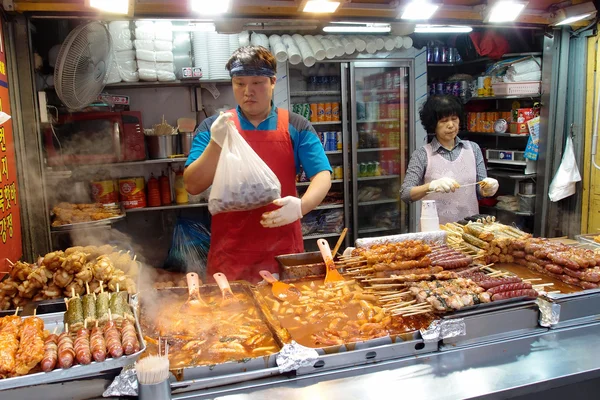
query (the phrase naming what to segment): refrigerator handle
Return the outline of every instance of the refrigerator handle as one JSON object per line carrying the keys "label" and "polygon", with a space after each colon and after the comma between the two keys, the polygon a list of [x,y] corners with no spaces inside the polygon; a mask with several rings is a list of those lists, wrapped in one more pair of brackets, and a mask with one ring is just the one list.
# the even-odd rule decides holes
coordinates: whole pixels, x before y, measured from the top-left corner
{"label": "refrigerator handle", "polygon": [[[348,110],[348,71],[349,67],[348,63],[340,63],[340,76],[341,104],[342,140],[342,155],[344,176],[343,177],[344,203],[344,223],[346,228],[350,228],[350,203],[355,204],[351,199],[350,184],[349,180],[351,175],[349,169],[350,168],[352,159],[350,158],[349,151],[352,147],[349,147],[350,137],[348,126]],[[356,237],[353,233],[355,231],[351,229],[350,234],[346,235],[345,243],[346,247],[351,246],[351,244]]]}
{"label": "refrigerator handle", "polygon": [[358,176],[357,151],[358,140],[357,119],[357,103],[355,75],[356,70],[355,69],[354,63],[350,63],[349,68],[350,104],[349,102],[350,111],[349,109],[350,116],[349,135],[351,139],[351,150],[350,148],[352,171],[352,212],[353,220],[352,228],[354,240],[358,239],[358,206],[357,202],[358,184],[357,178]]}

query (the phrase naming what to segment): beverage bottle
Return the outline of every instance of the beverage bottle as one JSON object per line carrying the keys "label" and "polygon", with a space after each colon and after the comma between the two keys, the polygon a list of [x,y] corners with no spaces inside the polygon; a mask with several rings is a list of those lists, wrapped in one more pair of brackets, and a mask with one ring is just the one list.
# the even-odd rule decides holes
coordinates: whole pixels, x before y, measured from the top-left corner
{"label": "beverage bottle", "polygon": [[340,77],[339,73],[338,68],[336,65],[332,64],[333,65],[330,65],[328,74],[329,76],[329,82],[330,86],[329,90],[334,90],[339,91],[340,89]]}
{"label": "beverage bottle", "polygon": [[313,91],[317,90],[316,87],[316,74],[317,72],[315,68],[310,68],[309,67],[308,72],[307,91]]}
{"label": "beverage bottle", "polygon": [[159,182],[152,173],[150,178],[147,183],[147,192],[148,206],[152,207],[161,206],[161,198],[159,184]]}
{"label": "beverage bottle", "polygon": [[318,69],[317,72],[317,86],[316,90],[320,91],[323,90],[328,90],[328,86],[329,84],[327,76],[327,70],[324,65],[325,64],[320,64]]}

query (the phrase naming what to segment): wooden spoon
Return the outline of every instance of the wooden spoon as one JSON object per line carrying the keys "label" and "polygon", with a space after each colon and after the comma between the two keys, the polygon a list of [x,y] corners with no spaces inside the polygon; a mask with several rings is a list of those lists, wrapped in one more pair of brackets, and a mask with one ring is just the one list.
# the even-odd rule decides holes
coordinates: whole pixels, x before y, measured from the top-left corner
{"label": "wooden spoon", "polygon": [[341,275],[337,270],[334,262],[332,257],[331,250],[328,243],[325,239],[318,239],[317,243],[323,257],[326,267],[326,276],[324,281],[325,285],[329,286],[337,282],[344,281],[344,279]]}
{"label": "wooden spoon", "polygon": [[191,309],[203,311],[210,307],[204,302],[200,296],[199,291],[200,280],[197,273],[187,273],[186,276],[188,288],[188,299],[181,308],[181,311],[185,312]]}
{"label": "wooden spoon", "polygon": [[233,293],[229,284],[227,277],[222,273],[215,273],[213,276],[222,293],[222,299],[221,306],[228,305],[238,301],[238,300]]}
{"label": "wooden spoon", "polygon": [[280,300],[284,301],[289,300],[296,300],[301,296],[301,292],[296,288],[288,284],[282,282],[276,279],[270,272],[262,269],[259,273],[268,283],[272,284],[272,292],[274,296]]}

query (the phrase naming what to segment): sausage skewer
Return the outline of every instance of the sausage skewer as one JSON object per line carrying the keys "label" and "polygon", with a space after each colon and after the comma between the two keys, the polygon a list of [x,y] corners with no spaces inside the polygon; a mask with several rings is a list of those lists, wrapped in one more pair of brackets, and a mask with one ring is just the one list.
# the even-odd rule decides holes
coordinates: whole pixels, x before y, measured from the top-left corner
{"label": "sausage skewer", "polygon": [[69,333],[69,329],[68,324],[65,324],[65,330],[59,335],[58,340],[58,364],[59,368],[67,369],[71,367],[75,358],[75,353],[72,339]]}
{"label": "sausage skewer", "polygon": [[106,343],[102,331],[98,326],[98,321],[96,321],[96,326],[92,329],[90,341],[91,352],[93,357],[94,361],[101,362],[106,359]]}
{"label": "sausage skewer", "polygon": [[123,350],[125,355],[130,355],[140,350],[140,344],[138,340],[134,325],[128,320],[124,319],[122,323],[121,330],[122,342]]}
{"label": "sausage skewer", "polygon": [[109,309],[109,320],[104,327],[104,336],[108,353],[114,358],[120,358],[123,354],[123,348],[121,340],[121,334],[116,325],[115,321],[112,320],[112,315]]}
{"label": "sausage skewer", "polygon": [[90,348],[90,339],[89,332],[85,323],[84,324],[84,328],[79,329],[74,343],[74,348],[77,360],[79,364],[86,365],[91,363],[92,359]]}
{"label": "sausage skewer", "polygon": [[58,358],[58,337],[55,333],[56,331],[56,327],[53,332],[45,339],[44,346],[44,356],[41,362],[41,369],[45,372],[49,372],[53,370],[56,366]]}

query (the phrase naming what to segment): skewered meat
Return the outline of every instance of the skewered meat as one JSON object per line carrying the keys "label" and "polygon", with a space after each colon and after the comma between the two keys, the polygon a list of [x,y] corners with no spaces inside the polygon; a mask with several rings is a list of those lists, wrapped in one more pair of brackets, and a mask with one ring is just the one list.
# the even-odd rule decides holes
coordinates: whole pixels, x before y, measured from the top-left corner
{"label": "skewered meat", "polygon": [[59,335],[58,341],[58,364],[59,368],[67,369],[72,366],[75,358],[75,352],[73,346],[73,340],[68,332],[64,332]]}
{"label": "skewered meat", "polygon": [[127,278],[124,283],[124,288],[129,294],[133,294],[137,293],[137,286],[136,282],[132,279],[131,278]]}
{"label": "skewered meat", "polygon": [[32,299],[39,289],[43,287],[36,281],[29,281],[27,280],[23,282],[18,286],[19,295],[20,297],[26,299]]}
{"label": "skewered meat", "polygon": [[123,347],[123,351],[125,355],[130,355],[140,350],[140,344],[138,340],[134,325],[127,319],[123,321],[121,328],[122,343]]}
{"label": "skewered meat", "polygon": [[90,343],[91,351],[94,361],[100,362],[106,360],[106,343],[101,329],[96,326],[92,330],[91,334]]}
{"label": "skewered meat", "polygon": [[16,355],[16,363],[14,373],[16,375],[25,375],[39,363],[44,358],[44,341],[43,339],[44,323],[39,317],[32,316],[25,319],[20,330],[20,342],[19,349]]}
{"label": "skewered meat", "polygon": [[29,264],[21,261],[17,261],[12,267],[9,272],[11,278],[16,281],[25,281],[32,270],[32,266]]}
{"label": "skewered meat", "polygon": [[0,291],[4,293],[5,296],[14,296],[18,291],[18,289],[19,283],[15,282],[13,278],[9,277],[0,282]]}
{"label": "skewered meat", "polygon": [[79,364],[86,365],[91,363],[92,359],[92,355],[90,349],[90,341],[89,332],[87,328],[82,328],[77,331],[77,335],[74,344],[74,348],[77,360]]}
{"label": "skewered meat", "polygon": [[515,277],[507,277],[503,278],[489,278],[485,280],[478,282],[477,284],[487,290],[493,287],[498,286],[505,284],[515,283],[519,283],[522,281],[521,278]]}
{"label": "skewered meat", "polygon": [[114,271],[114,267],[110,259],[106,256],[100,256],[97,260],[93,267],[93,273],[96,280],[106,281],[110,280]]}
{"label": "skewered meat", "polygon": [[443,267],[429,267],[425,268],[420,268],[405,270],[391,270],[378,272],[374,273],[376,278],[385,278],[389,277],[393,275],[398,275],[421,274],[434,274],[439,273],[443,271]]}
{"label": "skewered meat", "polygon": [[70,332],[77,332],[80,328],[84,327],[84,321],[82,299],[79,297],[72,297],[66,301],[67,310],[63,316],[65,325],[68,325]]}
{"label": "skewered meat", "polygon": [[12,301],[11,303],[11,298],[7,296],[0,298],[0,310],[7,310],[11,309]]}
{"label": "skewered meat", "polygon": [[93,268],[93,263],[86,263],[86,265],[82,268],[80,272],[79,272],[75,275],[77,279],[81,280],[82,282],[87,283],[91,282],[93,278],[93,271],[92,266]]}
{"label": "skewered meat", "polygon": [[36,287],[42,288],[53,276],[52,272],[48,271],[46,267],[42,266],[33,270],[28,276],[27,279],[29,281],[35,281]]}
{"label": "skewered meat", "polygon": [[19,296],[15,296],[12,300],[14,307],[17,307],[21,308],[30,301],[30,299]]}
{"label": "skewered meat", "polygon": [[59,287],[64,288],[72,282],[74,278],[73,276],[63,269],[59,269],[54,273],[53,280],[54,284],[58,286]]}
{"label": "skewered meat", "polygon": [[488,290],[488,294],[489,293],[493,295],[498,293],[511,291],[528,289],[532,289],[532,285],[529,283],[523,282],[519,282],[521,283],[517,283],[505,284],[493,287]]}
{"label": "skewered meat", "polygon": [[62,289],[53,283],[48,286],[45,286],[42,290],[42,292],[46,298],[51,299],[61,297],[62,293]]}
{"label": "skewered meat", "polygon": [[106,323],[103,329],[104,331],[104,336],[107,348],[110,355],[114,358],[120,358],[123,354],[123,348],[121,340],[121,334],[117,328],[115,321],[110,321]]}
{"label": "skewered meat", "polygon": [[58,358],[58,337],[54,334],[49,334],[44,343],[44,356],[41,362],[41,367],[44,372],[49,372],[53,370],[56,366]]}
{"label": "skewered meat", "polygon": [[64,255],[67,257],[71,255],[71,254],[83,252],[85,253],[85,248],[81,246],[75,246],[73,247],[68,248],[64,251]]}
{"label": "skewered meat", "polygon": [[384,263],[376,264],[372,267],[377,271],[398,270],[410,269],[430,267],[431,263],[430,259],[426,256],[425,256],[417,260],[401,261],[392,261]]}
{"label": "skewered meat", "polygon": [[13,372],[16,364],[16,355],[19,348],[19,333],[22,323],[21,317],[17,316],[7,316],[0,319],[0,377],[6,377]]}
{"label": "skewered meat", "polygon": [[117,285],[119,286],[119,290],[126,290],[126,287],[125,282],[127,278],[125,275],[125,273],[119,270],[115,270],[115,271],[112,276],[112,277],[108,283],[108,289],[113,292],[117,292]]}
{"label": "skewered meat", "polygon": [[62,265],[62,268],[69,273],[73,275],[79,273],[87,262],[87,255],[82,252],[75,252],[66,257]]}
{"label": "skewered meat", "polygon": [[102,289],[106,289],[106,284],[104,283],[101,284],[100,281],[94,280],[92,280],[90,284],[89,282],[90,293],[94,293],[97,294],[101,293],[101,287],[102,285]]}
{"label": "skewered meat", "polygon": [[511,298],[520,297],[537,297],[538,294],[536,290],[531,289],[522,289],[524,290],[519,290],[503,292],[495,294],[492,296],[492,300],[495,301],[503,300]]}
{"label": "skewered meat", "polygon": [[43,291],[42,293],[41,291],[37,293],[32,299],[33,302],[42,301],[47,299],[45,295],[44,297]]}
{"label": "skewered meat", "polygon": [[64,261],[64,253],[61,251],[55,251],[45,255],[42,261],[42,266],[44,266],[51,271],[55,271],[59,269],[62,265]]}
{"label": "skewered meat", "polygon": [[85,291],[85,283],[82,281],[78,279],[73,279],[65,288],[63,292],[64,296],[71,296],[74,290],[75,295],[81,295],[86,292]]}

